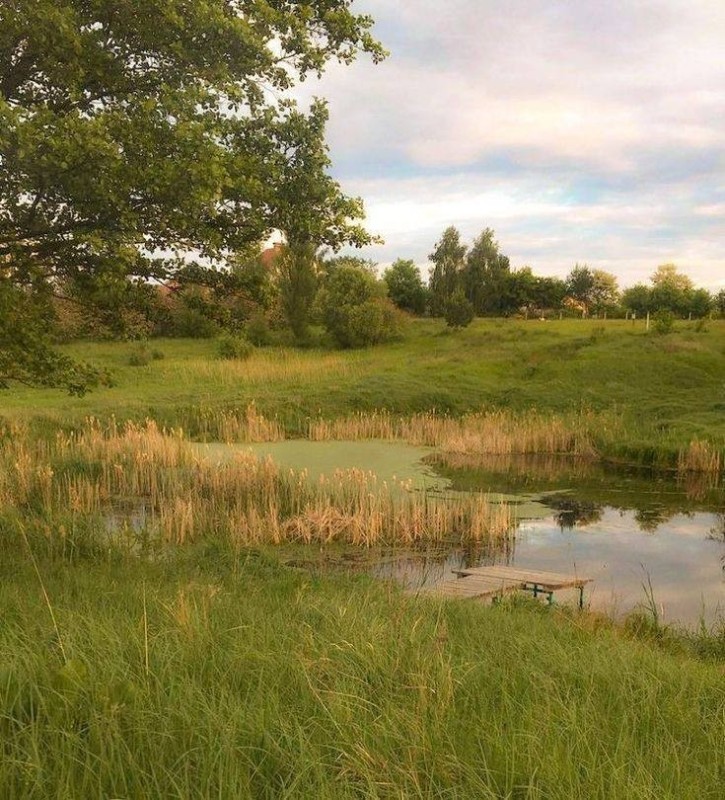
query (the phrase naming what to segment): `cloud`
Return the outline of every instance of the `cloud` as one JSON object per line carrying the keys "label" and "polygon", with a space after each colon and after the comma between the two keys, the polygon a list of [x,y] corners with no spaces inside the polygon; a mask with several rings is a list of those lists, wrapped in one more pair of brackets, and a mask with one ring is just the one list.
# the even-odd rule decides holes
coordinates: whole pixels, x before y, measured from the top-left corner
{"label": "cloud", "polygon": [[566,273],[576,259],[612,269],[625,285],[647,276],[661,261],[677,261],[699,283],[716,289],[725,281],[725,250],[720,243],[725,216],[725,7],[721,0],[640,0],[611,0],[511,0],[505,5],[478,0],[408,1],[360,0],[353,7],[377,19],[377,33],[391,52],[390,60],[376,67],[362,60],[351,67],[333,67],[321,84],[306,85],[305,94],[320,93],[330,99],[329,138],[335,173],[346,191],[365,198],[371,229],[384,235],[388,245],[369,254],[380,261],[399,256],[424,260],[445,225],[456,224],[470,237],[489,224],[515,260],[543,272]]}

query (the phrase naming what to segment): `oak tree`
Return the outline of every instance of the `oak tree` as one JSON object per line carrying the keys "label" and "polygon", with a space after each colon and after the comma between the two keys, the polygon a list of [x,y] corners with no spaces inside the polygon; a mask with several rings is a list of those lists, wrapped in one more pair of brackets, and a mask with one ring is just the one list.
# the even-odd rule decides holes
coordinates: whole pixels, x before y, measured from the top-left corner
{"label": "oak tree", "polygon": [[367,243],[369,235],[353,221],[362,215],[361,201],[345,196],[327,172],[329,162],[324,141],[326,106],[317,100],[306,113],[289,100],[289,90],[306,77],[320,74],[331,58],[350,63],[360,51],[379,61],[385,54],[371,34],[371,18],[351,12],[349,0],[92,0],[5,0],[0,6],[0,312],[0,382],[14,379],[83,388],[83,375],[65,359],[50,355],[43,331],[44,298],[71,283],[85,295],[113,296],[117,283],[168,279],[191,254],[213,263],[279,229],[298,247]]}

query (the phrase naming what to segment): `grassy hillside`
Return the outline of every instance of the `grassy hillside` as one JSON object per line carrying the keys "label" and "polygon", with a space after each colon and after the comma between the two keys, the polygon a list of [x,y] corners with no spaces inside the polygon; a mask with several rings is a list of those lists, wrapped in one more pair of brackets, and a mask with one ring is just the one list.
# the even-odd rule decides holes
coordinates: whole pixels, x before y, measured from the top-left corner
{"label": "grassy hillside", "polygon": [[74,422],[87,415],[141,418],[150,415],[163,423],[192,427],[200,409],[244,408],[252,400],[261,412],[279,419],[291,435],[298,434],[309,417],[335,418],[356,411],[384,409],[401,414],[432,410],[456,415],[483,408],[532,409],[556,413],[591,411],[598,413],[594,431],[601,451],[614,457],[651,461],[657,452],[672,454],[695,438],[705,439],[725,449],[725,321],[711,322],[700,332],[694,323],[681,323],[671,335],[645,334],[643,322],[582,320],[538,321],[477,320],[468,330],[452,333],[438,320],[413,320],[403,342],[362,351],[263,349],[242,363],[217,359],[214,341],[160,340],[151,344],[166,357],[142,367],[129,366],[129,357],[138,345],[131,343],[87,343],[67,347],[68,352],[111,370],[115,384],[78,400],[52,391],[15,389],[0,396],[5,418],[45,417],[55,422]]}

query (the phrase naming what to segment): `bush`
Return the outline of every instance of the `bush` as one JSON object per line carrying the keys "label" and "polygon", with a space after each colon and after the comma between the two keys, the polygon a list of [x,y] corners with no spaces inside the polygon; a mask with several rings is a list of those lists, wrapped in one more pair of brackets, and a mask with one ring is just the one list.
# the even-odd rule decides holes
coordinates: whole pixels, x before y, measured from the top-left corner
{"label": "bush", "polygon": [[217,346],[217,352],[220,358],[227,359],[246,360],[251,356],[255,349],[253,344],[246,339],[239,336],[226,335],[219,338]]}
{"label": "bush", "polygon": [[128,365],[136,367],[146,366],[151,360],[151,354],[146,346],[142,344],[133,348],[130,353],[128,359]]}
{"label": "bush", "polygon": [[219,330],[219,326],[201,312],[195,309],[187,307],[181,307],[173,316],[171,325],[172,329],[172,335],[185,338],[211,338],[218,334]]}
{"label": "bush", "polygon": [[444,317],[448,326],[455,329],[467,327],[473,320],[475,315],[473,306],[461,290],[457,290],[445,303]]}
{"label": "bush", "polygon": [[674,324],[675,317],[672,311],[668,309],[659,309],[653,316],[653,329],[656,334],[663,335],[669,333],[672,331]]}
{"label": "bush", "polygon": [[157,349],[150,349],[146,343],[140,343],[133,348],[130,353],[128,359],[128,364],[135,367],[146,366],[153,360],[160,360],[165,357],[163,352]]}
{"label": "bush", "polygon": [[354,267],[339,265],[328,278],[318,297],[318,304],[325,328],[339,346],[345,348],[359,348],[387,341],[399,335],[401,324],[400,314],[385,296],[385,288],[370,272]]}
{"label": "bush", "polygon": [[266,317],[261,313],[257,313],[250,317],[245,326],[244,332],[247,340],[257,347],[262,347],[268,345],[271,340],[269,323]]}

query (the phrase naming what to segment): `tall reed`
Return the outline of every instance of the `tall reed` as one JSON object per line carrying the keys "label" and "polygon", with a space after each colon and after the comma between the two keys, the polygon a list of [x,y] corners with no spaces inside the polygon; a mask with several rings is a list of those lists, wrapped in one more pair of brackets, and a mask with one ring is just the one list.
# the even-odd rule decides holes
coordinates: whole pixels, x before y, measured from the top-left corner
{"label": "tall reed", "polygon": [[586,415],[555,416],[534,411],[518,414],[500,410],[468,414],[458,418],[427,412],[405,417],[397,417],[386,411],[362,413],[331,421],[321,419],[309,421],[307,433],[310,440],[350,440],[365,439],[404,440],[411,443],[439,448],[443,454],[494,455],[533,454],[569,454],[594,457],[596,451],[590,431],[592,419]]}
{"label": "tall reed", "polygon": [[236,544],[294,541],[327,543],[332,541],[369,546],[382,543],[410,544],[422,540],[505,540],[511,532],[511,519],[508,506],[492,502],[484,495],[464,495],[453,498],[434,498],[411,490],[407,484],[380,482],[374,474],[357,470],[341,470],[312,482],[305,473],[280,468],[269,459],[260,460],[251,454],[240,454],[232,461],[218,464],[196,454],[180,430],[165,432],[154,423],[101,426],[91,418],[80,431],[58,434],[53,442],[34,441],[23,437],[6,438],[0,448],[0,503],[49,516],[54,514],[101,515],[125,499],[132,509],[141,505],[147,510],[145,526],[161,540],[179,545],[212,532],[225,531]]}
{"label": "tall reed", "polygon": [[722,465],[722,451],[710,442],[694,439],[687,447],[680,450],[678,460],[678,471],[682,473],[695,472],[720,473]]}

